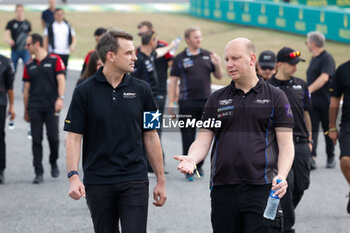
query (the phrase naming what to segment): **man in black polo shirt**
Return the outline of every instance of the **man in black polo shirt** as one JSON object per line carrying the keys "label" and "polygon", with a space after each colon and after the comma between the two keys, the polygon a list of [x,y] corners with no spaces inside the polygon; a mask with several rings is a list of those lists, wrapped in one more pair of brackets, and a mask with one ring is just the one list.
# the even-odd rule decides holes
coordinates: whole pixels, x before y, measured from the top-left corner
{"label": "man in black polo shirt", "polygon": [[[159,137],[156,130],[148,130],[142,129],[143,121],[143,115],[145,111],[156,111],[156,106],[149,85],[143,81],[135,78],[127,74],[133,71],[136,58],[132,35],[123,31],[108,31],[100,40],[97,45],[97,51],[104,65],[96,74],[84,82],[75,89],[71,103],[65,122],[64,130],[68,131],[66,149],[68,176],[70,184],[69,196],[76,200],[86,196],[87,201],[93,221],[95,232],[102,233],[118,232],[119,219],[123,232],[145,233],[146,229],[148,204],[148,197],[147,156],[154,170],[157,180],[157,184],[153,191],[154,206],[163,206],[166,200],[165,181],[162,153]],[[78,171],[82,139],[83,137],[83,156],[84,184],[79,180]]]}
{"label": "man in black polo shirt", "polygon": [[59,113],[63,107],[63,103],[65,90],[65,67],[61,58],[56,55],[49,55],[43,46],[43,38],[38,34],[33,34],[26,39],[26,47],[30,54],[34,55],[34,59],[27,63],[24,69],[23,79],[24,83],[24,90],[23,94],[25,111],[24,119],[31,124],[32,142],[32,147],[34,159],[33,163],[36,175],[33,181],[34,184],[43,183],[43,175],[44,171],[42,163],[43,152],[42,149],[43,127],[45,122],[50,150],[51,175],[55,178],[59,176],[59,171],[57,163],[59,148]]}
{"label": "man in black polo shirt", "polygon": [[[173,114],[170,109],[176,105],[175,101],[177,94],[177,83],[180,78],[179,115],[182,116],[190,116],[190,118],[199,120],[202,115],[203,109],[207,99],[211,93],[211,73],[213,73],[215,78],[221,79],[223,75],[223,72],[220,66],[221,61],[219,56],[201,48],[202,35],[200,29],[196,27],[192,27],[185,30],[184,37],[188,46],[184,51],[180,53],[173,59],[173,63],[170,75],[169,87],[168,91],[170,114]],[[196,128],[192,128],[181,128],[182,143],[183,149],[183,154],[187,154],[190,146],[195,139],[196,132]],[[203,166],[203,160],[197,165],[200,175],[203,175],[202,164]],[[193,177],[190,175],[186,176],[189,181],[193,181]],[[187,120],[181,117],[180,117],[180,120]]]}
{"label": "man in black polo shirt", "polygon": [[[5,127],[6,117],[10,114],[10,120],[15,120],[14,101],[14,95],[13,86],[14,76],[14,72],[12,68],[10,60],[4,56],[0,55],[0,184],[3,184],[5,181],[4,175],[4,171],[6,167],[6,156],[5,133]],[[9,108],[7,112],[7,102],[9,102]]]}
{"label": "man in black polo shirt", "polygon": [[[167,92],[168,67],[171,67],[173,56],[174,55],[169,52],[168,52],[163,56],[158,56],[154,63],[155,63],[155,69],[157,73],[158,79],[158,87],[156,91],[153,91],[154,96],[156,96],[156,102],[158,106],[160,112],[163,113],[165,105]],[[145,33],[149,31],[154,31],[153,24],[149,21],[143,21],[138,24],[137,29],[138,27],[138,34],[140,37]],[[168,46],[168,43],[157,38],[157,44],[156,48],[162,48]],[[158,129],[158,133],[162,132]],[[138,51],[140,48],[139,46]]]}
{"label": "man in black polo shirt", "polygon": [[[339,139],[340,149],[341,152],[340,157],[340,166],[344,176],[350,186],[350,183],[350,123],[350,76],[349,78],[350,70],[350,60],[338,67],[335,73],[332,94],[330,105],[329,116],[330,120],[329,127],[329,136],[333,141],[335,145],[338,138]],[[339,136],[336,123],[341,97],[343,94],[343,102],[341,122]],[[347,206],[347,211],[350,215],[350,191],[349,193],[349,200]]]}
{"label": "man in black polo shirt", "polygon": [[[212,209],[211,216],[213,233],[254,232],[281,232],[282,217],[278,211],[276,220],[267,220],[263,216],[272,183],[272,187],[280,198],[286,193],[287,185],[286,178],[293,162],[294,150],[292,138],[293,114],[285,94],[257,77],[255,69],[256,56],[255,47],[247,38],[237,38],[226,45],[224,52],[227,73],[232,80],[231,84],[211,94],[204,109],[203,120],[214,119],[222,121],[221,128],[205,128],[201,129],[196,140],[192,145],[187,156],[174,156],[180,162],[178,169],[185,174],[193,172],[196,164],[205,158],[214,138],[214,143],[211,156],[211,205]],[[277,185],[277,179],[282,181]]]}
{"label": "man in black polo shirt", "polygon": [[301,79],[294,77],[294,75],[297,70],[297,64],[301,61],[306,61],[300,58],[300,52],[284,46],[277,54],[277,73],[270,79],[267,82],[285,92],[293,112],[294,122],[293,136],[294,142],[294,149],[295,153],[293,165],[287,177],[288,185],[287,193],[281,201],[283,211],[284,223],[284,232],[296,232],[292,228],[295,222],[295,214],[294,210],[302,198],[304,191],[308,188],[310,181],[309,174],[310,176],[310,159],[312,146],[311,123],[309,112],[312,106],[311,103],[311,97],[309,94],[306,82]]}
{"label": "man in black polo shirt", "polygon": [[[324,34],[314,31],[309,33],[308,32],[306,44],[308,49],[312,55],[312,58],[309,66],[307,70],[307,82],[309,91],[311,95],[313,108],[310,112],[312,127],[312,136],[314,143],[312,151],[311,169],[316,169],[316,164],[315,160],[316,156],[319,127],[320,123],[321,123],[324,132],[328,131],[329,121],[329,107],[331,95],[330,90],[331,80],[335,70],[335,62],[332,56],[324,49],[325,39]],[[327,134],[325,135],[327,159],[326,168],[334,168],[336,163],[334,156],[334,144]]]}
{"label": "man in black polo shirt", "polygon": [[164,47],[157,48],[157,34],[153,31],[147,31],[141,35],[141,41],[142,45],[137,49],[137,59],[135,63],[135,67],[134,71],[131,75],[144,81],[148,83],[151,87],[155,99],[157,99],[157,92],[159,88],[159,78],[155,63],[157,59],[162,57],[172,49],[176,46],[174,41],[170,44]]}

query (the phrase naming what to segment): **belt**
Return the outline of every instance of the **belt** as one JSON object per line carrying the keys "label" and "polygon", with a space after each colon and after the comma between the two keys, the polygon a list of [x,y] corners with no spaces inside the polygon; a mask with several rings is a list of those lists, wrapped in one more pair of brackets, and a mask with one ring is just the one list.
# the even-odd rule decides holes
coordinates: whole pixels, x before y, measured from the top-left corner
{"label": "belt", "polygon": [[293,136],[294,143],[307,143],[308,141],[309,140],[305,137],[295,136]]}

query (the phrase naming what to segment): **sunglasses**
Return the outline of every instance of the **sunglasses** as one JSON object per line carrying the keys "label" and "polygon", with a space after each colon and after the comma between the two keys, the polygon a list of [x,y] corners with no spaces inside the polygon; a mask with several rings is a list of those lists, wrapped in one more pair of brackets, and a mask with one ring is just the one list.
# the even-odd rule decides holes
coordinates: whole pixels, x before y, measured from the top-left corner
{"label": "sunglasses", "polygon": [[261,69],[264,70],[272,70],[275,68],[273,67],[265,66],[261,66]]}
{"label": "sunglasses", "polygon": [[285,57],[294,58],[299,57],[301,55],[300,51],[296,51],[292,52]]}
{"label": "sunglasses", "polygon": [[28,43],[24,45],[28,46],[26,47],[28,47],[34,43]]}

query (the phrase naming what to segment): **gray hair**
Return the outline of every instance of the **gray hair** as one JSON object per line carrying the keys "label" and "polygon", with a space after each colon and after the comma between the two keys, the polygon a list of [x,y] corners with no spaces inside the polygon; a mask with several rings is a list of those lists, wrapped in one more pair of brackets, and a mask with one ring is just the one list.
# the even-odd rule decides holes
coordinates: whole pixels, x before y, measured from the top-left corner
{"label": "gray hair", "polygon": [[96,47],[96,50],[102,62],[105,63],[106,57],[107,52],[112,52],[117,53],[118,50],[120,46],[117,39],[121,38],[132,41],[133,40],[133,36],[129,33],[125,31],[117,30],[111,30],[104,34],[99,41]]}
{"label": "gray hair", "polygon": [[310,42],[314,42],[315,46],[319,48],[323,48],[325,44],[325,36],[320,32],[316,31],[312,31],[307,34],[308,41]]}

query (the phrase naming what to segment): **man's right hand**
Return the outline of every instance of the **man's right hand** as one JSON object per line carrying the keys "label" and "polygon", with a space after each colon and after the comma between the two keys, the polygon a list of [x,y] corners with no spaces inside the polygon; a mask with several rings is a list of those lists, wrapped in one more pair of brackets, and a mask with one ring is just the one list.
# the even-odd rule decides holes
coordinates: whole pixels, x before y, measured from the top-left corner
{"label": "man's right hand", "polygon": [[335,146],[337,142],[338,136],[338,131],[336,130],[334,131],[329,131],[328,135],[331,140],[333,141],[334,145]]}
{"label": "man's right hand", "polygon": [[174,156],[174,159],[180,161],[180,163],[177,168],[179,171],[185,174],[193,174],[195,169],[196,164],[192,158],[188,156]]}
{"label": "man's right hand", "polygon": [[30,122],[30,120],[29,115],[27,109],[24,114],[24,119],[26,122]]}
{"label": "man's right hand", "polygon": [[70,184],[69,195],[72,199],[77,200],[78,200],[82,197],[84,197],[84,199],[86,194],[85,191],[85,187],[81,181],[80,182],[79,176],[75,175],[73,175],[69,180]]}

